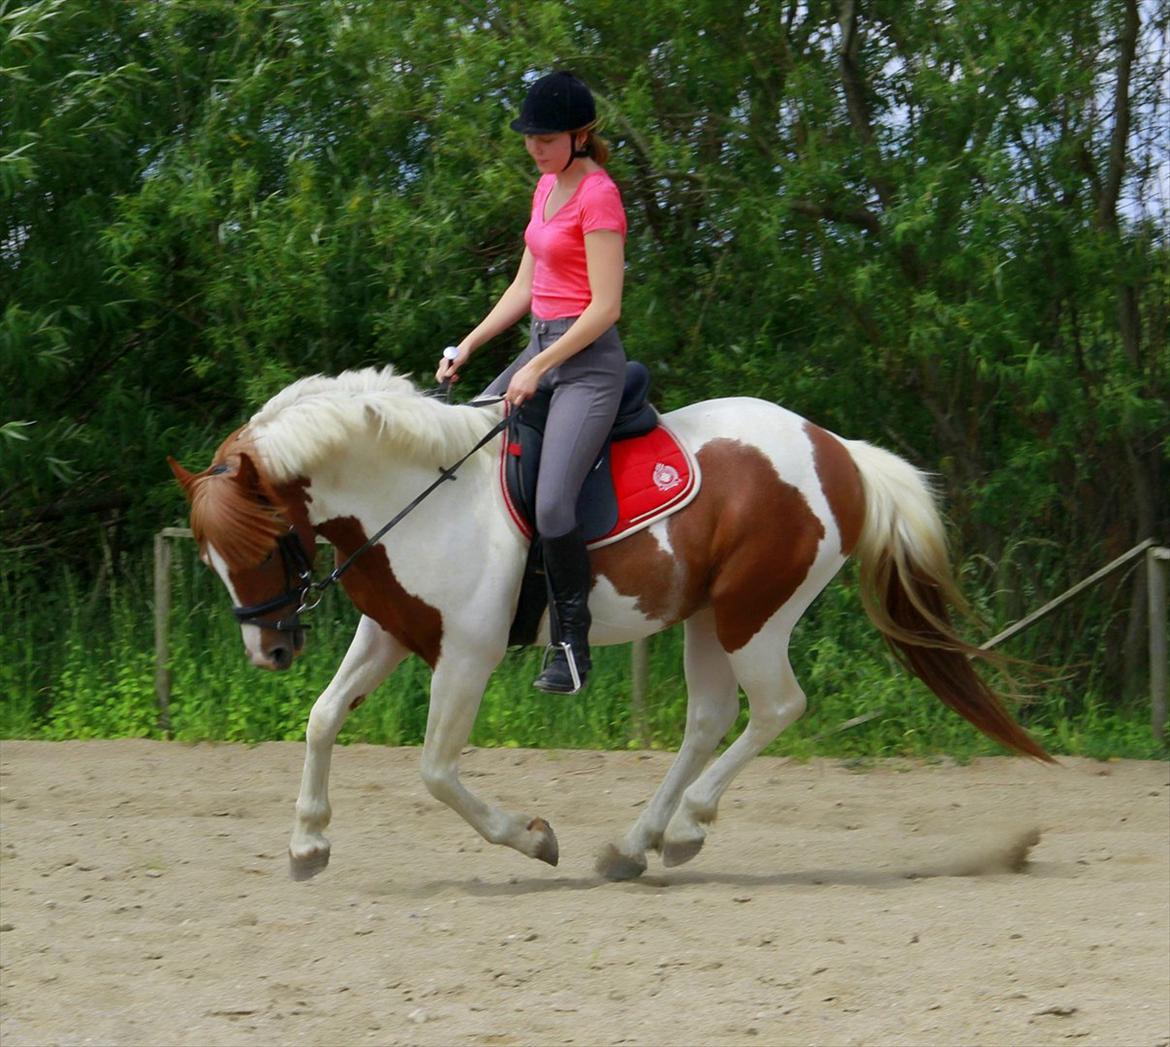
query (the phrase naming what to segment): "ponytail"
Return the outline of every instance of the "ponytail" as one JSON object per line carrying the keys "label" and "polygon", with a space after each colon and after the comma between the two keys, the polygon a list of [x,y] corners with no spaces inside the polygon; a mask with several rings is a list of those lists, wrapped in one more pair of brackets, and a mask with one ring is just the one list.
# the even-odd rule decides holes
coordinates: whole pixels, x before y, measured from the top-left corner
{"label": "ponytail", "polygon": [[607,140],[591,131],[586,145],[586,149],[593,160],[601,166],[605,166],[610,156],[610,146]]}
{"label": "ponytail", "polygon": [[583,155],[589,157],[601,166],[605,166],[610,156],[610,146],[608,141],[596,133],[597,120],[572,132],[575,141],[576,135],[587,134],[585,144],[579,149],[574,150],[575,155]]}

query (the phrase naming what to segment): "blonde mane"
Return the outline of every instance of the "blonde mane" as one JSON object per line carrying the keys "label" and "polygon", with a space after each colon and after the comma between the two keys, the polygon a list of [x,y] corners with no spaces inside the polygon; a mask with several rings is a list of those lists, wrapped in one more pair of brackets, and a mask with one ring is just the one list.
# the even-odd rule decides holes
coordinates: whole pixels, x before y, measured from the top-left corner
{"label": "blonde mane", "polygon": [[[375,442],[386,451],[429,465],[449,465],[467,453],[501,417],[501,409],[453,406],[421,394],[409,380],[388,367],[348,371],[334,377],[318,375],[299,380],[273,397],[242,427],[223,441],[209,470],[183,480],[191,502],[191,525],[200,547],[211,543],[232,567],[244,568],[260,563],[289,525],[286,485],[309,475],[317,465],[360,440]],[[239,482],[246,458],[255,467],[246,483]]]}
{"label": "blonde mane", "polygon": [[254,415],[241,435],[255,448],[267,477],[276,484],[309,474],[320,463],[357,440],[375,440],[385,449],[428,465],[444,465],[465,454],[500,418],[499,410],[450,405],[420,393],[408,378],[395,374],[393,366],[347,371],[335,376],[318,375],[301,379],[273,397]]}

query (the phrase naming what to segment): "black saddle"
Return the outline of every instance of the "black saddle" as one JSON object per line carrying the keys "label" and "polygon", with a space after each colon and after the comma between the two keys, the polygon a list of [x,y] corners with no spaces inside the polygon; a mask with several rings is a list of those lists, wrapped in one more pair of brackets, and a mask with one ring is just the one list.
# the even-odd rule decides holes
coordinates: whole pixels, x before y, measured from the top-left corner
{"label": "black saddle", "polygon": [[[658,413],[648,401],[650,373],[641,362],[631,361],[627,364],[623,391],[617,415],[609,437],[583,485],[577,507],[577,516],[586,542],[608,534],[618,522],[618,505],[611,472],[610,447],[614,441],[643,435],[654,430],[658,423]],[[535,535],[535,507],[537,480],[543,440],[552,394],[551,390],[540,388],[535,396],[509,415],[508,439],[504,469],[504,478],[513,507]],[[537,535],[531,545],[519,602],[508,643],[513,645],[532,643],[547,601],[547,590],[540,541]]]}

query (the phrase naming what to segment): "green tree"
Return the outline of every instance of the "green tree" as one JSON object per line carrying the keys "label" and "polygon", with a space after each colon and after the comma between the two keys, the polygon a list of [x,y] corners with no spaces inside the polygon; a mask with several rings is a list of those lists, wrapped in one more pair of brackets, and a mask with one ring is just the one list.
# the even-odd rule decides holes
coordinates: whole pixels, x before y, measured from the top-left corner
{"label": "green tree", "polygon": [[[508,281],[519,257],[533,173],[508,123],[530,78],[554,66],[574,67],[594,85],[631,222],[622,334],[630,352],[651,364],[661,406],[727,393],[773,398],[845,434],[884,443],[943,476],[962,553],[988,558],[979,582],[1001,593],[1000,615],[1012,615],[1145,536],[1167,537],[1170,443],[1167,204],[1167,11],[1135,0],[1080,0],[1039,6],[1018,0],[822,0],[769,3],[645,0],[636,11],[613,0],[406,3],[399,0],[199,0],[0,3],[0,147],[3,415],[0,419],[0,515],[11,571],[30,573],[62,558],[87,573],[106,572],[182,511],[162,461],[168,451],[197,464],[269,394],[301,374],[389,360],[427,381],[439,349],[473,325]],[[1143,603],[1108,591],[1052,640],[1063,659],[1127,647],[1135,666]],[[518,347],[506,340],[477,357],[468,385],[487,380]]]}

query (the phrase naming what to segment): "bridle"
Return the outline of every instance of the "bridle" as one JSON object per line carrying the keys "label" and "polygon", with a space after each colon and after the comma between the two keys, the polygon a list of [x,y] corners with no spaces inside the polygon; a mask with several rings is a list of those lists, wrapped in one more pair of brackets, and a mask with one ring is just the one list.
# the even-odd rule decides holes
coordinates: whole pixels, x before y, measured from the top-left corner
{"label": "bridle", "polygon": [[[288,532],[278,537],[276,546],[283,563],[285,588],[282,592],[264,601],[249,605],[232,607],[232,611],[240,625],[252,625],[283,633],[296,633],[309,627],[299,623],[299,614],[318,605],[319,599],[310,605],[308,599],[314,584],[312,577],[312,563],[295,528],[290,525]],[[297,606],[291,617],[281,617],[273,621],[265,621],[264,617],[296,602]]]}
{"label": "bridle", "polygon": [[[514,414],[507,414],[452,466],[439,468],[439,477],[336,567],[324,579],[314,580],[312,576],[312,558],[308,553],[296,528],[291,523],[287,532],[277,539],[277,548],[282,558],[284,573],[284,591],[257,604],[233,607],[232,611],[240,625],[253,625],[278,632],[295,634],[310,627],[299,622],[300,615],[317,607],[328,589],[338,582],[356,561],[442,484],[456,479],[456,471],[473,455],[515,421]],[[292,616],[266,621],[265,616],[296,603]],[[471,405],[477,407],[497,400],[472,401]],[[445,393],[446,389],[441,386],[439,391]]]}

